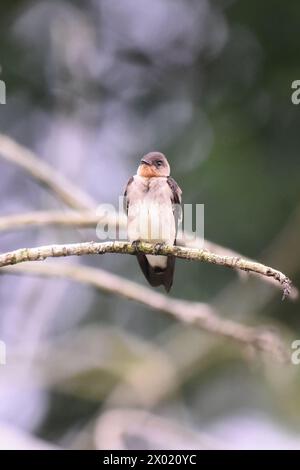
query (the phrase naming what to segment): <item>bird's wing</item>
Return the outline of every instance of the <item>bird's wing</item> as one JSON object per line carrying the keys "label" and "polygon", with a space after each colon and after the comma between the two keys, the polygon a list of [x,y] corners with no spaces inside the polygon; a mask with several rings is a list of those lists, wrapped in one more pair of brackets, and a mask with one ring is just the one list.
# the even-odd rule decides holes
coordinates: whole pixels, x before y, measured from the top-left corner
{"label": "bird's wing", "polygon": [[134,177],[132,176],[129,180],[126,186],[123,197],[123,207],[126,214],[128,214],[129,200],[128,195],[128,191],[129,187],[132,183],[134,181]]}
{"label": "bird's wing", "polygon": [[182,191],[176,182],[172,177],[167,177],[167,182],[172,192],[172,196],[173,212],[175,220],[176,232],[178,228],[178,224],[181,222],[182,218],[182,209],[181,205],[182,199],[181,200]]}
{"label": "bird's wing", "polygon": [[181,204],[181,199],[182,191],[176,182],[172,177],[168,177],[167,180],[167,182],[172,192],[172,202],[175,204]]}

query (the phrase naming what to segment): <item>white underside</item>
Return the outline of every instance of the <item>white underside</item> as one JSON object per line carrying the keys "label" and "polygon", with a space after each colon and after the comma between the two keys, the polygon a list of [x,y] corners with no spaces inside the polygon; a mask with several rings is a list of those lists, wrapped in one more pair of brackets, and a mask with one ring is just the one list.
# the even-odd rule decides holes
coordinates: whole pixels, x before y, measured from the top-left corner
{"label": "white underside", "polygon": [[150,255],[146,255],[146,257],[149,263],[153,268],[156,267],[160,268],[161,269],[165,269],[167,265],[167,258],[166,256]]}
{"label": "white underside", "polygon": [[[128,216],[129,220],[128,227],[128,237],[130,241],[140,240],[155,243],[163,243],[174,244],[176,231],[175,228],[175,222],[171,203],[168,205],[160,205],[156,203],[147,203],[147,201],[138,205],[140,207],[130,208]],[[153,267],[165,268],[167,264],[167,256],[146,255],[149,264]]]}
{"label": "white underside", "polygon": [[[136,175],[133,182],[130,186],[128,195],[130,200],[128,211],[128,239],[131,241],[139,240],[154,243],[167,243],[173,245],[175,240],[176,230],[172,204],[172,192],[167,182],[166,178],[152,178],[150,180]],[[165,268],[167,264],[167,256],[146,255],[148,262],[153,267]]]}

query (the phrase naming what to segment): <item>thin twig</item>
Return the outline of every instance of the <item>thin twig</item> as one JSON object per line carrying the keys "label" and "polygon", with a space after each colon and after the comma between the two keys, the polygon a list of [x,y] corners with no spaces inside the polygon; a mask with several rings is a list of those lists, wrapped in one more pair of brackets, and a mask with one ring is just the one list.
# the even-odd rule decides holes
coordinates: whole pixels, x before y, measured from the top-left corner
{"label": "thin twig", "polygon": [[93,242],[43,246],[32,248],[26,248],[20,249],[0,255],[0,267],[17,264],[28,261],[36,261],[43,260],[50,257],[57,257],[91,255],[110,253],[135,255],[139,252],[150,255],[172,255],[179,258],[190,260],[195,260],[208,263],[249,272],[254,272],[267,277],[271,277],[281,284],[283,291],[283,298],[287,297],[290,293],[292,283],[287,276],[275,269],[256,262],[245,260],[241,258],[225,256],[221,256],[203,249],[194,249],[178,246],[144,243],[134,244],[127,242],[119,241],[99,243]]}
{"label": "thin twig", "polygon": [[49,165],[36,156],[33,152],[22,146],[7,136],[0,134],[0,156],[8,161],[18,165],[19,166],[28,173],[43,186],[50,190],[55,194],[67,205],[72,208],[79,210],[87,210],[92,208],[96,205],[90,197]]}
{"label": "thin twig", "polygon": [[[204,240],[201,245],[201,240],[196,238],[194,241],[191,241],[189,237],[187,242],[183,237],[179,244],[191,248],[200,248],[202,244],[204,249],[214,253],[222,257],[227,257],[242,258],[248,262],[253,263],[257,263],[257,261],[251,258],[245,257],[239,253],[231,249],[227,248],[208,240]],[[256,272],[252,272],[242,271],[236,268],[236,271],[239,275],[242,280],[248,279],[250,274],[251,275],[256,278],[260,278],[260,280],[273,286],[273,287],[280,288],[282,287],[274,277],[268,277],[262,274]],[[291,285],[289,299],[294,301],[299,298],[299,290],[293,285]]]}
{"label": "thin twig", "polygon": [[219,317],[217,311],[212,307],[204,303],[189,302],[173,298],[108,272],[104,270],[64,263],[50,263],[45,264],[39,263],[28,263],[2,268],[0,272],[12,274],[26,274],[47,277],[57,277],[76,281],[91,285],[104,292],[139,302],[148,308],[168,314],[185,324],[195,326],[209,333],[233,340],[243,345],[252,347],[260,351],[268,353],[281,362],[287,359],[286,350],[278,335],[266,328],[257,328],[240,324],[240,323]]}
{"label": "thin twig", "polygon": [[[31,151],[16,142],[8,136],[0,134],[0,156],[10,162],[19,166],[29,174],[41,184],[46,187],[68,206],[79,211],[90,211],[94,210],[97,204],[92,198],[47,164]],[[79,217],[76,221],[74,214],[71,216],[64,216],[57,213],[48,216],[44,213],[40,218],[37,225],[70,225],[85,226],[85,222]],[[207,240],[204,241],[205,248],[214,252],[222,257],[226,256],[239,257],[255,263],[255,262],[230,249]],[[18,216],[10,221],[6,218],[2,222],[3,230],[10,230],[9,222],[12,228],[21,226],[17,218],[22,216]],[[198,247],[203,245],[203,240],[197,240],[192,241],[189,236],[187,240],[180,240],[180,244],[189,247]],[[29,214],[30,221],[26,219],[25,214],[23,221],[25,226],[36,225],[33,214]],[[274,281],[274,278],[263,275],[262,279],[266,282],[274,284],[278,287],[278,282]],[[118,225],[122,228],[126,225],[126,220],[123,216],[118,219]],[[298,291],[293,287],[291,293],[292,298],[298,298]],[[94,220],[92,220],[92,216],[88,216],[92,225],[94,225]],[[103,225],[109,222],[103,218]],[[109,219],[109,214],[106,218]],[[260,274],[255,272],[255,275]]]}
{"label": "thin twig", "polygon": [[105,216],[99,215],[94,211],[82,211],[78,212],[50,210],[48,211],[35,211],[27,213],[16,214],[0,217],[0,231],[12,231],[37,226],[50,226],[73,227],[85,227],[87,228],[96,227],[99,222],[102,225],[112,224],[116,223],[116,217],[112,214],[111,218],[106,214]]}
{"label": "thin twig", "polygon": [[[50,226],[86,228],[95,228],[99,223],[102,227],[106,225],[113,226],[117,225],[115,230],[124,228],[126,224],[126,217],[121,215],[109,214],[101,215],[96,213],[96,211],[82,211],[78,212],[70,211],[65,212],[56,210],[52,211],[35,211],[27,213],[16,214],[0,217],[0,231],[22,230],[34,226]],[[230,249],[224,248],[210,241],[204,240],[204,247],[205,249],[223,257],[228,256],[239,258],[240,256],[238,253]],[[184,237],[179,244],[190,248],[196,248],[201,245],[201,241],[197,239],[193,241],[189,239],[186,243]],[[280,287],[276,279],[255,273],[251,273],[261,277],[261,279],[276,287]],[[294,286],[291,287],[290,297],[293,301],[299,297],[299,290]],[[248,276],[246,272],[237,270],[242,275]],[[255,263],[255,261],[249,258],[244,259]]]}
{"label": "thin twig", "polygon": [[175,421],[138,409],[128,408],[119,408],[107,411],[100,415],[96,423],[94,441],[97,449],[124,450],[129,450],[127,436],[137,436],[147,443],[147,448],[151,448],[154,444],[154,448],[162,448],[172,443],[173,448],[188,449],[207,450],[220,449],[224,450],[228,448],[221,440],[216,439],[205,433],[196,432],[184,427]]}

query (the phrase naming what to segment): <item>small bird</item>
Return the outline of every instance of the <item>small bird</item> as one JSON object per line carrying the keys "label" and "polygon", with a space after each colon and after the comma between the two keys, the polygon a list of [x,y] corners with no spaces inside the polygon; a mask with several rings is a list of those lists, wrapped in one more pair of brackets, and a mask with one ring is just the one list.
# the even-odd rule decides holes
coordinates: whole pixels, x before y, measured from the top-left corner
{"label": "small bird", "polygon": [[[159,152],[150,152],[141,159],[137,173],[128,181],[124,196],[124,207],[128,217],[127,229],[129,241],[134,242],[145,241],[157,244],[168,244],[175,245],[178,226],[181,215],[181,190],[175,181],[170,175],[170,167],[165,155]],[[151,286],[155,287],[163,285],[168,293],[171,289],[173,281],[175,262],[175,256],[146,255],[138,252],[137,258],[143,273]]]}

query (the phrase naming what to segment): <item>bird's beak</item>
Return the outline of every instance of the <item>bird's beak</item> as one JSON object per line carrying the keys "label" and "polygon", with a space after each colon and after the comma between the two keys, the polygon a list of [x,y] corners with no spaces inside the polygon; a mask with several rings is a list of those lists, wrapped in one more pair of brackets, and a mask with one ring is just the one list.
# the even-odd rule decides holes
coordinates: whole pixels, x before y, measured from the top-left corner
{"label": "bird's beak", "polygon": [[141,162],[141,163],[146,165],[151,166],[151,162],[150,164],[147,160],[142,159]]}

